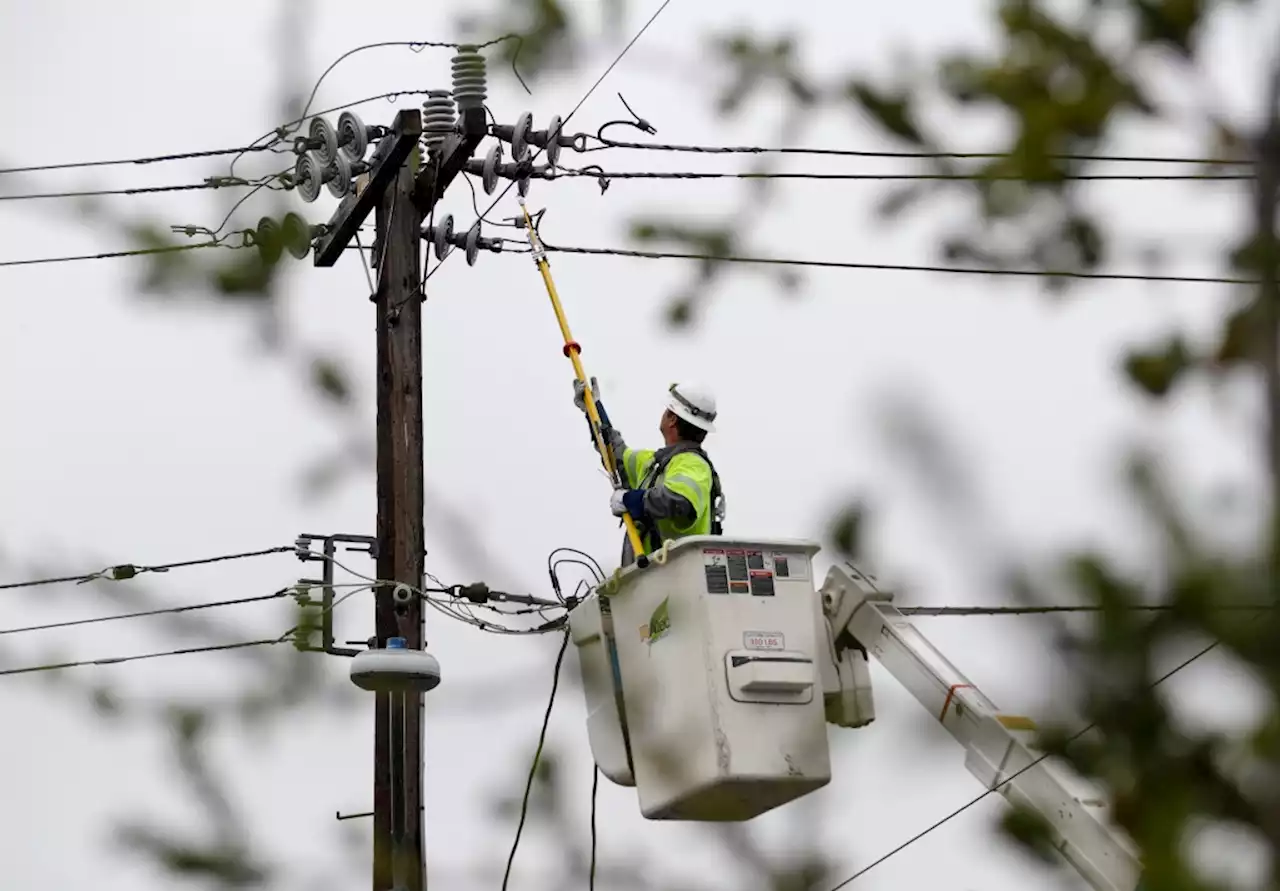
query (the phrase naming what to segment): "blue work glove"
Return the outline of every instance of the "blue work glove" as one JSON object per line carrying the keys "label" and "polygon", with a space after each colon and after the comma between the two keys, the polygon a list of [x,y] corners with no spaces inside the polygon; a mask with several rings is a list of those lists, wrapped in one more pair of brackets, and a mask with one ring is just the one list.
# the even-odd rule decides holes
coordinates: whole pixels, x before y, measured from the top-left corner
{"label": "blue work glove", "polygon": [[620,489],[614,491],[611,497],[610,506],[614,516],[621,517],[625,514],[630,514],[634,521],[640,522],[644,520],[646,516],[644,505],[644,491],[635,489],[626,490]]}

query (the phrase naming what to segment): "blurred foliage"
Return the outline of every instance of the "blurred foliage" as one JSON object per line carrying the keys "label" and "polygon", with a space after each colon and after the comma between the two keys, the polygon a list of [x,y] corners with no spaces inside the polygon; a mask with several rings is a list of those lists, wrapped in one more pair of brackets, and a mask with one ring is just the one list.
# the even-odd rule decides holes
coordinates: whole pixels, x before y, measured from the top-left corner
{"label": "blurred foliage", "polygon": [[[1255,5],[1237,0],[1091,0],[1067,9],[1034,0],[1003,0],[993,6],[994,43],[987,51],[951,53],[925,69],[874,80],[850,66],[823,78],[809,73],[798,37],[731,30],[710,36],[698,64],[719,74],[720,87],[707,97],[709,108],[727,119],[782,108],[771,124],[778,137],[796,145],[823,114],[856,119],[892,142],[923,153],[920,172],[954,177],[892,189],[878,205],[884,220],[930,211],[930,202],[959,196],[965,211],[950,215],[938,248],[947,259],[993,269],[1017,267],[1064,273],[1105,269],[1115,253],[1116,232],[1088,199],[1089,184],[1078,179],[1129,125],[1169,128],[1203,142],[1206,157],[1250,160],[1256,176],[1244,205],[1248,234],[1223,260],[1265,284],[1238,301],[1207,348],[1176,332],[1161,342],[1136,345],[1117,368],[1134,388],[1160,405],[1186,380],[1237,372],[1266,393],[1265,465],[1268,511],[1280,502],[1280,374],[1275,209],[1280,170],[1279,74],[1258,89],[1267,110],[1260,124],[1233,124],[1219,109],[1200,109],[1188,124],[1186,109],[1167,107],[1154,81],[1205,84],[1200,40],[1215,16]],[[1176,482],[1160,478],[1158,454],[1134,459],[1125,485],[1162,539],[1157,561],[1140,572],[1119,568],[1106,553],[1065,554],[1060,573],[1009,569],[1007,590],[1031,602],[1079,602],[1102,607],[1086,630],[1059,627],[1055,636],[1072,667],[1074,709],[1096,733],[1063,725],[1045,731],[1043,744],[1109,790],[1116,820],[1138,843],[1146,868],[1145,891],[1199,891],[1223,886],[1201,873],[1189,844],[1206,827],[1227,827],[1263,850],[1260,888],[1280,887],[1280,671],[1280,612],[1228,611],[1231,604],[1275,601],[1278,555],[1274,519],[1260,520],[1258,553],[1242,555],[1207,543],[1194,518],[1174,507]],[[228,654],[255,668],[249,692],[224,703],[139,703],[99,685],[81,690],[70,677],[56,678],[98,712],[118,720],[148,719],[172,735],[177,770],[210,829],[198,839],[130,822],[120,837],[181,881],[193,879],[230,889],[267,883],[272,869],[245,838],[200,746],[218,721],[274,722],[289,710],[327,700],[311,657],[283,647]],[[282,276],[291,264],[249,249],[155,253],[139,280],[149,294],[214,300],[254,313],[269,344],[287,356],[304,357],[305,382],[322,401],[346,406],[340,423],[358,420],[360,400],[340,362],[294,344],[276,322]],[[496,46],[528,81],[577,65],[601,42],[620,41],[649,13],[617,0],[603,5],[601,22],[557,0],[499,0],[491,13],[469,13],[462,30],[476,35],[520,31],[525,39]],[[632,240],[644,244],[669,244],[707,255],[671,302],[670,320],[689,325],[730,267],[716,258],[749,250],[750,224],[770,206],[770,182],[745,182],[743,204],[726,212],[722,221],[694,225],[680,217],[635,220]],[[1238,735],[1181,721],[1159,685],[1173,653],[1187,653],[1188,642],[1212,647],[1233,666],[1220,682],[1259,694],[1265,708],[1253,727]],[[537,827],[565,847],[563,885],[582,882],[581,829],[566,825],[563,761],[547,754],[533,793]],[[722,840],[766,888],[819,891],[833,880],[828,865],[814,860],[783,870],[754,859],[759,853],[732,828]],[[980,513],[937,445],[908,425],[901,428],[948,508],[971,529]],[[832,540],[842,556],[862,558],[870,513],[857,505],[837,516]],[[973,147],[951,144],[966,122],[1002,123],[994,158],[956,158]],[[1052,863],[1042,821],[1015,811],[1004,822],[1011,839]],[[350,444],[310,475],[330,481],[351,458],[368,461],[363,423],[350,425]],[[128,220],[115,222],[143,249],[181,244],[162,227]],[[642,868],[607,871],[610,887],[646,884]],[[1063,297],[1078,280],[1049,276],[1047,293]],[[1171,609],[1140,613],[1133,605],[1156,602]],[[798,280],[779,277],[780,291],[794,291]]]}

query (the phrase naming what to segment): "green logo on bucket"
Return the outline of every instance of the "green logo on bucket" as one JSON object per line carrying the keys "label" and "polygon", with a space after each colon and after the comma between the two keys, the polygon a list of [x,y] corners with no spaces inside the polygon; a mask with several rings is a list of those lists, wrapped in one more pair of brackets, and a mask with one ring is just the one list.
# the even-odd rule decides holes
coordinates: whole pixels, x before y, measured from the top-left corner
{"label": "green logo on bucket", "polygon": [[642,641],[651,645],[669,633],[670,627],[670,619],[668,598],[664,598],[651,615],[649,622],[640,628],[640,636]]}

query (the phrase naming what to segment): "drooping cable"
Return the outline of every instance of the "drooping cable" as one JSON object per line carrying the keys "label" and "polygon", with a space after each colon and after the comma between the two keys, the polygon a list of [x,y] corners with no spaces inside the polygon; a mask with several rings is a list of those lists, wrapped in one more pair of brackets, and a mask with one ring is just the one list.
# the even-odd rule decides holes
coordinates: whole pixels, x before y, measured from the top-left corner
{"label": "drooping cable", "polygon": [[270,183],[276,180],[280,174],[273,174],[266,177],[250,180],[232,177],[211,177],[197,183],[190,183],[126,188],[11,194],[0,194],[0,201],[48,200],[59,199],[122,196],[236,188],[270,188]]}
{"label": "drooping cable", "polygon": [[147,573],[161,573],[176,569],[247,559],[282,553],[292,553],[296,549],[292,546],[279,546],[255,551],[224,554],[215,556],[155,565],[138,565],[127,563],[111,566],[95,572],[80,575],[49,578],[14,583],[0,584],[0,590],[7,590],[68,583],[80,584],[102,579],[109,580],[123,580]]}
{"label": "drooping cable", "polygon": [[594,891],[597,865],[597,844],[598,840],[597,827],[597,816],[598,788],[600,772],[599,767],[593,760],[593,777],[591,791],[590,816],[590,851],[589,860],[588,891]]}
{"label": "drooping cable", "polygon": [[[559,168],[554,173],[554,178],[591,178],[603,184],[615,180],[799,180],[822,181],[915,181],[982,182],[986,181],[1047,182],[1058,181],[1053,178],[1036,179],[1011,174],[987,175],[980,173],[871,173],[835,172],[705,171],[610,171],[588,167],[580,169]],[[1252,173],[1201,173],[1079,173],[1063,174],[1061,180],[1078,181],[1128,182],[1213,181],[1239,181],[1256,179]]]}
{"label": "drooping cable", "polygon": [[[1096,605],[1031,605],[1027,606],[903,606],[896,609],[905,616],[928,617],[1001,616],[1013,616],[1070,613],[1094,613],[1104,611],[1104,607]],[[1209,607],[1216,611],[1262,611],[1276,609],[1278,605],[1242,604],[1222,604]],[[1166,612],[1177,608],[1169,604],[1130,604],[1121,608],[1127,612]]]}
{"label": "drooping cable", "polygon": [[516,832],[507,862],[501,887],[503,891],[507,891],[512,869],[527,817],[530,799],[545,743],[560,678],[560,672],[569,641],[569,635],[567,631],[563,636],[554,666],[553,682],[543,719],[533,760],[531,765],[521,803],[520,814]]}
{"label": "drooping cable", "polygon": [[1016,277],[1039,277],[1121,281],[1169,282],[1207,284],[1256,285],[1257,279],[1222,276],[1200,276],[1056,270],[1019,269],[876,263],[845,261],[680,252],[663,252],[608,248],[552,245],[543,240],[543,244],[548,252],[661,260],[670,259],[802,267],[876,271],[919,272]]}
{"label": "drooping cable", "polygon": [[216,652],[274,645],[284,642],[284,638],[267,638],[241,642],[193,647],[141,654],[29,666],[7,669],[0,669],[0,676],[10,676],[91,666],[112,665],[158,658]]}
{"label": "drooping cable", "polygon": [[[768,154],[890,159],[943,160],[995,160],[1008,157],[1007,153],[975,152],[950,152],[895,150],[862,150],[796,147],[781,147],[679,144],[626,141],[597,137],[590,137],[601,144],[586,150],[599,151],[606,149],[625,149],[680,153],[711,154]],[[1239,166],[1251,164],[1248,160],[1200,158],[1184,156],[1145,156],[1086,154],[1056,154],[1051,156],[1054,160],[1091,162]]]}
{"label": "drooping cable", "polygon": [[205,248],[223,248],[234,249],[240,246],[227,244],[219,240],[210,241],[193,244],[183,244],[152,248],[79,255],[60,256],[6,260],[0,260],[0,267],[15,267],[54,264],[92,260],[118,259],[183,252]]}
{"label": "drooping cable", "polygon": [[278,599],[288,596],[295,590],[297,586],[290,586],[269,594],[217,601],[204,602],[174,607],[161,608],[43,624],[0,629],[0,636],[59,629],[117,621],[180,614],[189,612],[238,606]]}

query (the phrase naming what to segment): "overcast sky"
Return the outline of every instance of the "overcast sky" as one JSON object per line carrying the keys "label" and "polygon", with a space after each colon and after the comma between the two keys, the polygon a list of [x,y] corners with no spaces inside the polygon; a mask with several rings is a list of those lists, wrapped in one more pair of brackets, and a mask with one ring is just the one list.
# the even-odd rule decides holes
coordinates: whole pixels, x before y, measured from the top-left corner
{"label": "overcast sky", "polygon": [[[997,603],[972,528],[1034,552],[1082,542],[1135,554],[1133,515],[1116,485],[1116,448],[1140,435],[1161,434],[1187,491],[1252,477],[1240,417],[1215,413],[1197,391],[1165,422],[1116,385],[1115,362],[1120,345],[1179,326],[1203,336],[1230,296],[1222,286],[1097,284],[1066,304],[1038,299],[1035,281],[897,272],[807,270],[801,298],[787,302],[759,275],[736,275],[717,291],[696,331],[672,336],[662,324],[666,301],[690,272],[681,262],[562,255],[553,270],[589,371],[599,377],[612,418],[633,443],[655,442],[665,386],[698,377],[717,391],[722,421],[708,444],[727,487],[731,529],[751,535],[822,539],[830,513],[848,494],[866,495],[876,510],[871,542],[877,569],[912,604]],[[164,562],[290,543],[299,532],[373,533],[373,473],[362,471],[318,503],[299,499],[296,480],[311,461],[341,443],[341,425],[305,393],[300,369],[261,350],[250,316],[200,300],[171,306],[138,297],[139,261],[107,260],[1,269],[0,384],[7,459],[1,464],[3,581],[28,577],[32,560]],[[484,255],[473,269],[456,256],[431,281],[425,319],[429,569],[448,583],[477,579],[546,595],[544,555],[560,544],[588,549],[611,567],[620,538],[571,397],[571,376],[539,278],[526,256]],[[245,144],[280,122],[277,5],[237,0],[195,7],[144,0],[122,4],[5,2],[0,37],[0,166],[150,155]],[[138,891],[172,884],[111,850],[105,827],[123,813],[190,818],[172,784],[166,741],[149,732],[107,730],[49,685],[5,677],[0,748],[6,888]],[[671,142],[774,143],[781,107],[771,99],[734,124],[716,119],[705,100],[716,75],[697,55],[708,30],[746,24],[800,34],[814,73],[884,69],[902,47],[922,56],[990,41],[987,4],[911,1],[867,7],[675,0],[569,127],[590,131],[619,114],[617,90]],[[429,873],[441,888],[493,887],[470,872],[505,860],[515,821],[491,817],[491,795],[518,791],[541,717],[557,640],[489,636],[432,614],[427,635],[447,678],[430,697],[426,772]],[[365,811],[371,798],[371,709],[293,721],[269,742],[223,739],[219,764],[252,817],[252,833],[279,857],[338,888],[367,883],[367,848],[341,849],[334,811]],[[861,731],[835,731],[834,781],[810,799],[824,813],[820,840],[851,873],[980,793],[958,747],[875,665],[878,721]],[[757,254],[888,263],[928,263],[949,207],[893,229],[873,222],[870,209],[884,184],[788,182],[754,228]],[[546,208],[545,236],[558,244],[627,248],[626,221],[637,212],[710,216],[739,205],[738,183],[616,181],[604,197],[590,180],[534,183],[530,204]],[[1004,803],[990,798],[858,880],[865,891],[916,888],[1022,891],[1041,874],[992,833]],[[1005,710],[1048,710],[1065,690],[1039,619],[921,619],[923,631]],[[1176,248],[1172,272],[1209,275],[1240,222],[1232,189],[1109,182],[1090,195],[1122,234],[1163,238]],[[354,251],[330,270],[299,263],[286,279],[285,319],[301,344],[343,356],[371,405],[374,344],[364,273]],[[356,6],[325,1],[299,7],[299,76],[312,79],[343,51],[371,41],[456,39],[442,6],[375,0]],[[744,887],[697,826],[644,822],[632,791],[601,784],[600,857],[633,856],[661,878],[707,873],[713,888]],[[918,399],[967,461],[988,516],[978,523],[939,516],[881,432],[880,405]],[[118,250],[130,246],[62,201],[0,203],[0,260]],[[348,59],[322,85],[320,108],[391,90],[448,86],[448,51],[383,49]],[[52,650],[85,659],[180,646],[133,622],[3,640],[3,665],[35,663]],[[300,577],[299,564],[286,556],[171,573],[158,586],[173,603],[270,592]],[[569,111],[622,46],[600,43],[575,71],[523,91],[495,76],[488,102],[501,123],[531,110],[538,125]],[[224,654],[82,669],[140,694],[217,689],[233,661]],[[0,183],[0,192],[172,184],[226,172],[219,160],[72,171]],[[1213,91],[1241,112],[1256,93],[1263,32],[1226,17],[1210,35]],[[180,193],[108,199],[108,208],[170,224],[215,224],[228,206],[224,195]],[[7,593],[0,600],[0,628],[99,613],[91,589]],[[583,840],[591,772],[580,695],[572,688],[557,705],[550,736],[568,751]],[[1175,686],[1189,713],[1232,722],[1250,715],[1249,698],[1225,696],[1208,658]],[[590,157],[612,169],[740,169],[741,159],[615,152]],[[798,140],[810,145],[883,148],[853,114],[826,116]],[[465,504],[494,563],[479,569],[442,532],[443,516]],[[1120,152],[1198,152],[1194,141],[1131,128]],[[341,637],[371,634],[373,602],[365,595],[340,608]],[[235,615],[265,637],[287,623],[277,603]],[[513,688],[497,711],[464,707],[480,684]],[[555,841],[532,832],[519,864],[533,876]],[[910,170],[906,165],[808,161],[788,170]],[[756,821],[761,837],[782,839],[795,811],[784,808]],[[287,206],[320,223],[335,205],[327,193],[311,207],[290,194]],[[464,228],[473,214],[461,183],[442,202]],[[397,107],[380,100],[359,109],[368,122],[388,123]],[[245,226],[279,207],[265,193],[244,209]],[[657,6],[646,2],[627,21],[632,34]],[[976,149],[991,131],[953,134]],[[326,667],[340,685],[348,664],[335,658]]]}

